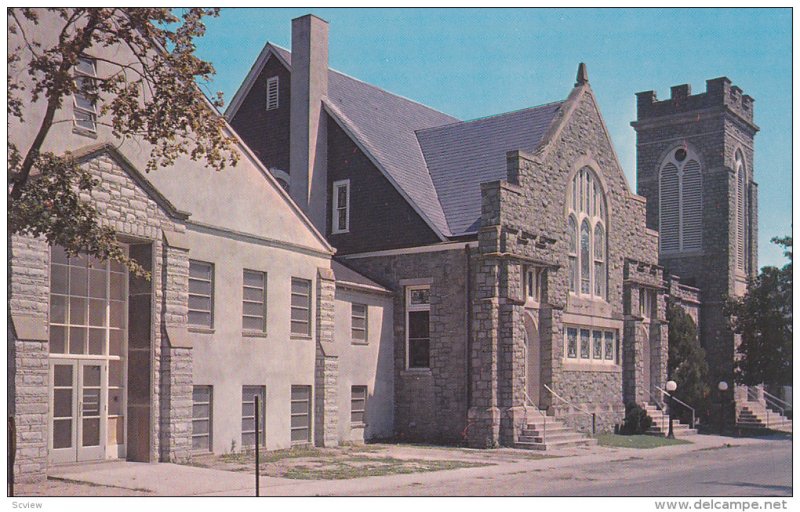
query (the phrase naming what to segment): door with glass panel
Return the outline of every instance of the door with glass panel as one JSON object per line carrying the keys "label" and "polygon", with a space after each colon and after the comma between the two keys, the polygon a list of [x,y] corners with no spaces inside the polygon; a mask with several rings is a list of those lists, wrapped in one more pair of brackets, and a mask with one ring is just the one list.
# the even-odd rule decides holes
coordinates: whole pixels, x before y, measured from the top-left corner
{"label": "door with glass panel", "polygon": [[51,436],[50,457],[52,462],[71,462],[103,459],[105,455],[106,424],[105,417],[107,391],[105,384],[106,362],[86,360],[52,360],[50,366],[51,392]]}
{"label": "door with glass panel", "polygon": [[85,256],[69,257],[60,248],[54,247],[51,252],[50,273],[50,426],[49,445],[51,462],[72,462],[125,456],[125,434],[124,427],[126,400],[125,388],[127,325],[127,274],[125,268],[116,263],[102,262]]}

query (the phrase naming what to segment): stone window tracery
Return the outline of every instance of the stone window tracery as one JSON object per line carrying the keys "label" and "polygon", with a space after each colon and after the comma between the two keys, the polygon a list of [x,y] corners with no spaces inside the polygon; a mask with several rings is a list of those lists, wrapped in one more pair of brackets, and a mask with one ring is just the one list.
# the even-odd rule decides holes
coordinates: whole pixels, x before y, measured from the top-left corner
{"label": "stone window tracery", "polygon": [[569,289],[572,294],[606,299],[607,281],[606,199],[601,185],[594,172],[585,166],[574,176],[568,192],[569,208],[567,223],[567,231],[569,267]]}

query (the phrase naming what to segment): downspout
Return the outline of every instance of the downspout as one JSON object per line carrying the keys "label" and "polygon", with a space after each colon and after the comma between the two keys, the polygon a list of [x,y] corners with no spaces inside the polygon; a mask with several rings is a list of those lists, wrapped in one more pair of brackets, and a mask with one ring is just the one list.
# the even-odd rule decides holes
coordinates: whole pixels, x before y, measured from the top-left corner
{"label": "downspout", "polygon": [[472,313],[471,288],[471,252],[469,244],[465,244],[465,271],[466,275],[465,284],[465,325],[466,335],[465,358],[466,392],[466,423],[468,426],[472,394],[471,389],[471,361],[472,339],[471,319]]}

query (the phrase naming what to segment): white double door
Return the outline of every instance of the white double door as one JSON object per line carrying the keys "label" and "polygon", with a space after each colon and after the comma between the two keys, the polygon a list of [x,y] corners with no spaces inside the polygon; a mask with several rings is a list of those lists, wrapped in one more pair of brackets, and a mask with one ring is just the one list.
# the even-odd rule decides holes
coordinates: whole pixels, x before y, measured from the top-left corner
{"label": "white double door", "polygon": [[107,399],[108,395],[106,374],[108,364],[107,360],[61,359],[50,359],[50,404],[49,458],[52,463],[76,462],[105,459],[106,455]]}

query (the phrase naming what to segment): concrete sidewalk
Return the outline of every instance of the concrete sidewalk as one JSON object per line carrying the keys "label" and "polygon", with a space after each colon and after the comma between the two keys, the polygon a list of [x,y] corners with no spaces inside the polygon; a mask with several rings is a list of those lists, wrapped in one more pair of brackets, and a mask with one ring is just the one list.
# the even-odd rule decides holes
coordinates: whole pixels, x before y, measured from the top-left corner
{"label": "concrete sidewalk", "polygon": [[[424,482],[426,485],[530,471],[540,471],[559,468],[578,468],[585,465],[595,468],[601,463],[634,459],[668,459],[687,452],[770,442],[763,439],[732,438],[704,435],[688,437],[692,443],[649,449],[595,447],[547,452],[557,458],[531,459],[528,451],[511,449],[489,450],[457,450],[415,446],[387,445],[387,456],[402,458],[415,458],[426,457],[441,460],[463,460],[480,461],[493,464],[488,466],[420,473],[402,474],[357,478],[346,480],[302,480],[268,477],[261,477],[260,484],[262,496],[294,496],[349,495],[366,493],[379,494],[382,489],[389,490]],[[49,473],[50,478],[94,485],[149,492],[161,496],[253,496],[255,487],[253,474],[166,463],[151,464],[115,461],[86,465],[63,466],[51,469]]]}

